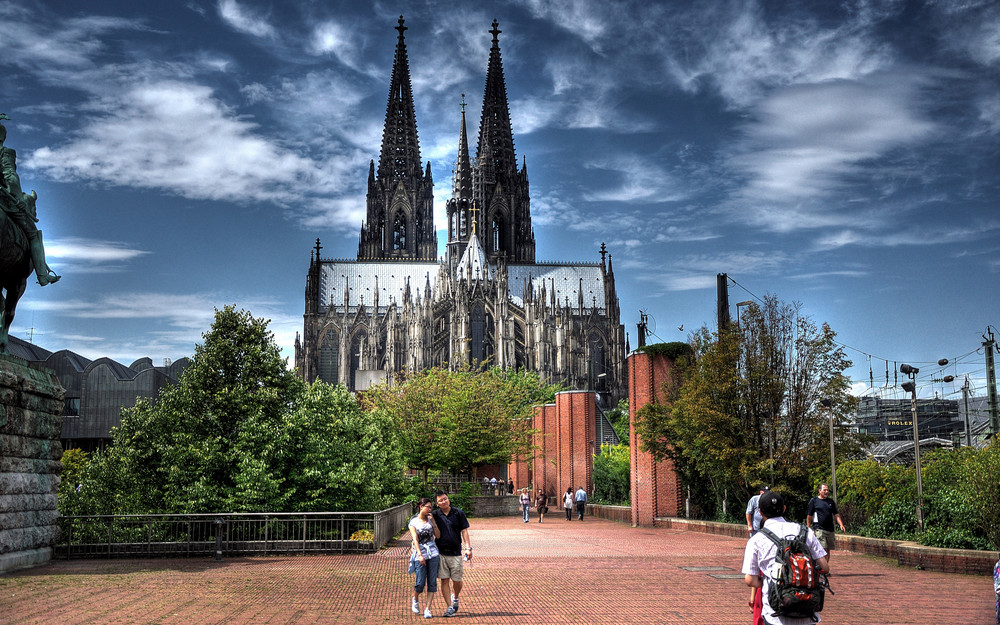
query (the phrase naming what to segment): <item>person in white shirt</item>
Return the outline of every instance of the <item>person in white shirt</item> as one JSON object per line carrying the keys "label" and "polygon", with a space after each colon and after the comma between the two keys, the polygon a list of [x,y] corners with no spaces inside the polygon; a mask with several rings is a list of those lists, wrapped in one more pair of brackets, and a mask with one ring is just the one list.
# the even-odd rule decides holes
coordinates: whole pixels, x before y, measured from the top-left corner
{"label": "person in white shirt", "polygon": [[[775,615],[768,601],[769,586],[776,573],[773,569],[778,546],[761,532],[755,532],[746,545],[742,570],[747,586],[754,588],[762,587],[762,615],[764,622],[770,625],[811,625],[815,622],[809,618],[793,618]],[[798,523],[789,522],[784,519],[785,505],[781,495],[773,491],[768,491],[760,495],[758,503],[760,512],[764,520],[763,526],[780,538],[794,538],[802,528]],[[806,542],[812,554],[817,569],[829,573],[827,553],[820,544],[813,531],[808,529]]]}

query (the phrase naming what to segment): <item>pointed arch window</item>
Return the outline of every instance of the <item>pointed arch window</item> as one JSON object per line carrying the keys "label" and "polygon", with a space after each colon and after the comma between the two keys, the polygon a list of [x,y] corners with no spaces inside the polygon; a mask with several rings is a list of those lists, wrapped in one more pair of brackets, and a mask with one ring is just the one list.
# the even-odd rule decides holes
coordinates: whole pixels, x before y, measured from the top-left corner
{"label": "pointed arch window", "polygon": [[504,233],[504,223],[502,215],[498,214],[493,217],[492,226],[492,251],[497,252],[504,250],[505,246],[503,245]]}
{"label": "pointed arch window", "polygon": [[604,384],[602,374],[606,374],[606,363],[604,342],[601,336],[597,332],[590,335],[588,342],[589,352],[589,370],[590,386],[592,389],[603,390],[599,387]]}
{"label": "pointed arch window", "polygon": [[335,384],[339,382],[339,338],[338,333],[334,330],[328,330],[324,336],[320,348],[319,377],[322,381],[331,384]]}
{"label": "pointed arch window", "polygon": [[350,348],[349,361],[350,365],[349,378],[349,386],[352,391],[356,389],[356,374],[362,365],[362,354],[365,335],[364,331],[357,331],[351,339]]}
{"label": "pointed arch window", "polygon": [[394,218],[393,227],[393,250],[406,250],[406,244],[407,226],[406,219],[402,213],[397,213]]}

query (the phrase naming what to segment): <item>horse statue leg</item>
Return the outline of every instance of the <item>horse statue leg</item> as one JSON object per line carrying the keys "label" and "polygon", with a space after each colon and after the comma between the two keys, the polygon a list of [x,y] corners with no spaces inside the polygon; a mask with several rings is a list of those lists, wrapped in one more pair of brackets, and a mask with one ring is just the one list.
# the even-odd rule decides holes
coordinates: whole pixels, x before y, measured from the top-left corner
{"label": "horse statue leg", "polygon": [[14,317],[17,304],[26,287],[26,279],[22,279],[19,283],[11,284],[6,284],[6,295],[4,295],[3,288],[0,288],[0,354],[8,353],[9,330]]}

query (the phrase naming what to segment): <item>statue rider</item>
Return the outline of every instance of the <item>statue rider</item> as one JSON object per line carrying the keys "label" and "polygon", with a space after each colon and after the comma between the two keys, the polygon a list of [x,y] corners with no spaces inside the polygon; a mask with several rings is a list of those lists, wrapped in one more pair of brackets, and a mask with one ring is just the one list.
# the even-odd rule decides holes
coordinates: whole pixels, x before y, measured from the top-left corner
{"label": "statue rider", "polygon": [[[45,259],[42,232],[34,225],[38,220],[35,214],[35,202],[37,195],[34,191],[29,195],[22,191],[19,176],[16,169],[16,151],[3,145],[8,130],[0,122],[0,169],[2,176],[0,187],[8,197],[0,197],[0,205],[12,220],[22,229],[29,241],[30,255],[38,282],[42,286],[58,281],[61,277],[49,268]],[[9,119],[6,115],[0,114],[0,120]]]}

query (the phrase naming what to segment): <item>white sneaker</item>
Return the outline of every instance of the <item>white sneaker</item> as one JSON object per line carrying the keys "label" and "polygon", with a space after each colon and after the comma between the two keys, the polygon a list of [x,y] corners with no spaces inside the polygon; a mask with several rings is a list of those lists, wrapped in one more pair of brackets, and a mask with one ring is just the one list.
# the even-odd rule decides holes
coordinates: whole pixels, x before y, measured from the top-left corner
{"label": "white sneaker", "polygon": [[415,599],[411,599],[411,609],[413,613],[418,614],[420,613],[419,602]]}
{"label": "white sneaker", "polygon": [[429,619],[433,617],[429,608],[425,608],[423,614],[424,619]]}

